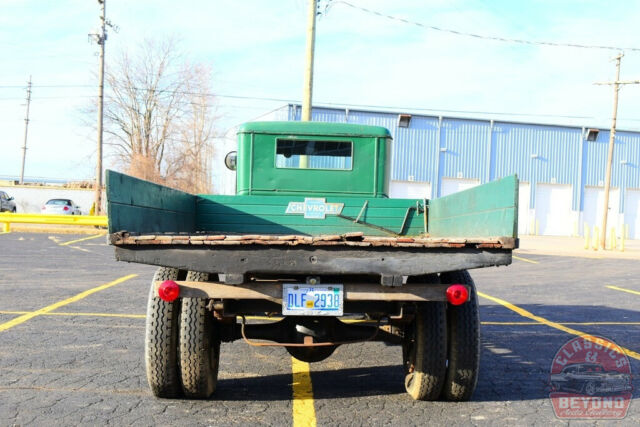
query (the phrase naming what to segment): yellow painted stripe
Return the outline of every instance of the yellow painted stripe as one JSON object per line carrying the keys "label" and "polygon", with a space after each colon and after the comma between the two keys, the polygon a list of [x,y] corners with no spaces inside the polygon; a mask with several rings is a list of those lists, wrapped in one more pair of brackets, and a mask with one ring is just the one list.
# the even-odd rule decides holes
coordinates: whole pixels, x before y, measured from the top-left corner
{"label": "yellow painted stripe", "polygon": [[[43,316],[75,316],[98,317],[107,317],[126,318],[143,319],[147,316],[143,314],[126,314],[104,313],[94,313],[72,312],[51,312],[49,313],[40,314]],[[19,315],[32,313],[28,311],[0,311],[0,314],[11,315]]]}
{"label": "yellow painted stripe", "polygon": [[131,275],[124,276],[111,282],[99,286],[80,293],[74,296],[29,313],[24,314],[7,322],[0,324],[0,332],[4,331],[23,323],[37,316],[49,313],[61,307],[80,300],[88,296],[111,287],[138,276],[135,274],[129,274]]}
{"label": "yellow painted stripe", "polygon": [[[558,322],[558,324],[563,325],[572,325],[593,326],[609,326],[613,325],[624,326],[640,326],[640,322]],[[486,321],[480,323],[483,325],[515,326],[544,325],[544,323],[538,322],[500,322]]]}
{"label": "yellow painted stripe", "polygon": [[513,255],[512,254],[512,258],[517,260],[534,264],[539,264],[539,262],[537,261],[532,260],[525,258],[520,257]]}
{"label": "yellow painted stripe", "polygon": [[10,231],[2,231],[1,233],[0,231],[0,235],[6,234],[10,234],[12,232]]}
{"label": "yellow painted stripe", "polygon": [[82,238],[75,240],[69,241],[62,243],[58,244],[61,246],[65,246],[76,243],[88,240],[97,238],[102,237],[106,235],[106,233],[101,233],[101,234],[89,236],[89,237]]}
{"label": "yellow painted stripe", "polygon": [[309,363],[302,362],[292,357],[293,391],[293,427],[316,427],[316,420],[311,379],[309,367]]}
{"label": "yellow painted stripe", "polygon": [[[477,292],[478,295],[485,298],[502,305],[524,317],[544,324],[548,326],[576,336],[583,337],[590,341],[594,341],[595,338],[591,339],[590,335],[585,333],[562,325],[562,324],[550,321],[542,317],[533,314],[504,300],[485,294],[481,292]],[[629,349],[619,346],[622,351],[628,356],[640,361],[640,353],[638,353]]]}
{"label": "yellow painted stripe", "polygon": [[[141,319],[146,319],[146,314],[128,314],[106,313],[80,312],[47,312],[39,315],[42,316],[58,316],[77,317],[75,316],[94,317],[120,318]],[[558,322],[558,324],[563,325],[603,326],[640,326],[640,322]],[[526,321],[518,322],[488,321],[484,321],[480,324],[491,326],[527,326],[546,325],[543,323],[534,321],[528,322]],[[20,315],[33,313],[29,311],[10,311],[0,310],[0,315]],[[263,316],[247,316],[246,319],[269,320],[278,320],[283,319],[280,317],[276,318]],[[342,320],[346,323],[367,323],[376,324],[372,321],[357,320]]]}
{"label": "yellow painted stripe", "polygon": [[625,292],[636,295],[640,295],[640,292],[624,288],[622,288],[615,286],[607,285],[606,287],[610,289],[620,291]]}

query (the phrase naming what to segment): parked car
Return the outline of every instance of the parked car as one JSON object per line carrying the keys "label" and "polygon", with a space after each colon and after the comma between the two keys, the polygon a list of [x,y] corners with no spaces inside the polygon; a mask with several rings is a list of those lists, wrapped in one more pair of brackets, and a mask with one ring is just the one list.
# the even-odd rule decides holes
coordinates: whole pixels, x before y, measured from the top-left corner
{"label": "parked car", "polygon": [[0,212],[6,211],[15,213],[16,211],[16,203],[14,202],[14,198],[9,196],[6,192],[2,191],[0,191]]}
{"label": "parked car", "polygon": [[79,206],[71,199],[49,199],[43,206],[41,210],[42,214],[73,215],[81,215],[81,211]]}
{"label": "parked car", "polygon": [[623,392],[632,390],[631,380],[630,375],[616,371],[607,371],[601,364],[595,363],[577,363],[566,365],[560,373],[551,375],[551,383],[553,390],[561,392],[575,392],[592,396],[597,393],[606,393]]}

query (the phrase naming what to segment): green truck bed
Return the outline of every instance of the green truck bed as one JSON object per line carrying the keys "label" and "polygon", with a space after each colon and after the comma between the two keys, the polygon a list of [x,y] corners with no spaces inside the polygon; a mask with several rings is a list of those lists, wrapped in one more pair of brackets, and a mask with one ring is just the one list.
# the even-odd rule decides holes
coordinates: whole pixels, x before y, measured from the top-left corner
{"label": "green truck bed", "polygon": [[511,250],[517,247],[517,176],[512,176],[438,199],[424,200],[354,197],[307,198],[293,195],[281,196],[236,195],[232,196],[194,195],[168,188],[113,171],[106,173],[110,242],[116,246],[116,257],[121,260],[203,271],[242,275],[250,272],[337,273],[425,274],[511,263]]}

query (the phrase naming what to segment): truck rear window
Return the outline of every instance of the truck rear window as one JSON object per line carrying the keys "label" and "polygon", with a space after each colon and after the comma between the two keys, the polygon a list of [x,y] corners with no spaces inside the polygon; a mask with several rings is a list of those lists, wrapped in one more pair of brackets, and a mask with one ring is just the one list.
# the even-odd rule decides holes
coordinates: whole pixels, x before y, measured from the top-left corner
{"label": "truck rear window", "polygon": [[352,170],[352,142],[340,141],[291,140],[282,139],[278,139],[276,143],[276,168],[320,169]]}

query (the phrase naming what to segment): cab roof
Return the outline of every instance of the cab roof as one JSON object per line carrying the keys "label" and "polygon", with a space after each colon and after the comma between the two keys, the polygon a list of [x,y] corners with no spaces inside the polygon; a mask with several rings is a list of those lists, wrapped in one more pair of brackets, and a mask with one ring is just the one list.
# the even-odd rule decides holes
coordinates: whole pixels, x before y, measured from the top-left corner
{"label": "cab roof", "polygon": [[272,134],[282,135],[283,134],[306,135],[341,136],[368,137],[374,137],[391,138],[390,132],[385,127],[354,124],[339,123],[317,122],[281,121],[262,122],[249,122],[240,126],[238,130],[238,134],[245,133]]}

